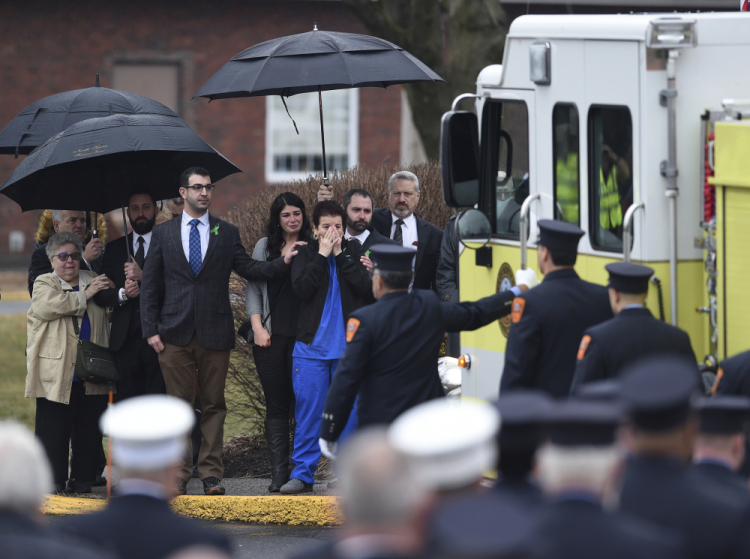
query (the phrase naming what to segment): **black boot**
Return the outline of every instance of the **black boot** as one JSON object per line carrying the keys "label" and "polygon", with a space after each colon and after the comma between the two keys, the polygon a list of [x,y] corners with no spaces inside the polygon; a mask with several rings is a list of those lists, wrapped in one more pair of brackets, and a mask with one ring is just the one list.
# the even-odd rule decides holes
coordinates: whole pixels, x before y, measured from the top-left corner
{"label": "black boot", "polygon": [[265,421],[266,436],[272,470],[272,481],[268,488],[269,492],[279,492],[281,486],[289,481],[289,456],[290,450],[289,427],[289,419],[271,419]]}

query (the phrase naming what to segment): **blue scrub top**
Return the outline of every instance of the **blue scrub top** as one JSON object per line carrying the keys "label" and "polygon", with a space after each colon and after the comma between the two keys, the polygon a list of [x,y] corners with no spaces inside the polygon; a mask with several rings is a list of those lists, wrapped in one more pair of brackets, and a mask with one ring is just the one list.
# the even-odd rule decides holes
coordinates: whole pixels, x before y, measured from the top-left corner
{"label": "blue scrub top", "polygon": [[327,360],[340,359],[346,346],[346,337],[339,283],[336,272],[336,261],[332,254],[328,258],[330,276],[326,299],[319,326],[313,341],[309,346],[302,342],[296,341],[292,357]]}

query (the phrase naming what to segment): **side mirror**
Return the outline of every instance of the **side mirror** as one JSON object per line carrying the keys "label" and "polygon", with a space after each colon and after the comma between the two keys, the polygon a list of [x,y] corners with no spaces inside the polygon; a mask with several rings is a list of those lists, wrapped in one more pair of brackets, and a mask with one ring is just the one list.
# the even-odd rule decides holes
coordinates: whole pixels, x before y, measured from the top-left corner
{"label": "side mirror", "polygon": [[480,243],[482,248],[489,243],[492,234],[491,225],[486,215],[476,209],[473,208],[462,211],[456,219],[455,231],[459,240],[469,248],[475,249],[480,247],[471,247],[465,243]]}
{"label": "side mirror", "polygon": [[463,111],[449,111],[443,115],[441,123],[440,158],[441,177],[443,201],[447,206],[456,208],[463,207],[472,207],[479,202],[479,167],[478,122],[475,113]]}

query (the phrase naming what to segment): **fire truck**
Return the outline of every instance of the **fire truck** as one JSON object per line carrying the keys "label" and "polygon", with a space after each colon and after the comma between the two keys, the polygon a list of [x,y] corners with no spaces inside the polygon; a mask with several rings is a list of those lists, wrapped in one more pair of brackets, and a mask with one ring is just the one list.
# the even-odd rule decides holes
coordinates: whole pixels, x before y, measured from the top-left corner
{"label": "fire truck", "polygon": [[[467,208],[458,215],[456,228],[463,245],[458,274],[461,300],[474,300],[513,286],[515,269],[531,267],[540,275],[536,261],[537,219],[558,219],[577,224],[584,232],[575,269],[584,280],[606,284],[605,264],[624,260],[646,265],[656,270],[646,304],[654,314],[689,333],[697,358],[710,368],[723,358],[750,348],[750,121],[750,72],[750,13],[733,13],[521,16],[512,23],[507,37],[502,64],[488,66],[478,75],[476,92],[459,96],[441,122],[441,171],[444,203],[454,208]],[[461,395],[489,399],[498,394],[510,321],[508,317],[479,330],[461,333]],[[459,110],[472,100],[475,110]]]}

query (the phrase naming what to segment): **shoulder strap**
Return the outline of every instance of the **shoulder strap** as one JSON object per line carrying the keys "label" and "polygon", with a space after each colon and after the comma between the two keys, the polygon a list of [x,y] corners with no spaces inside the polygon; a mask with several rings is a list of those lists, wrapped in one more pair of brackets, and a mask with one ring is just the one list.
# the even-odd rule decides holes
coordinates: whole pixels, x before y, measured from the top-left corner
{"label": "shoulder strap", "polygon": [[267,315],[261,319],[261,323],[263,327],[264,327],[272,312],[279,300],[284,290],[289,282],[289,280],[287,280],[282,287],[280,291],[272,305],[270,306],[269,311]]}
{"label": "shoulder strap", "polygon": [[74,326],[74,330],[77,337],[80,337],[80,330],[79,328],[77,316],[73,315],[72,317]]}

